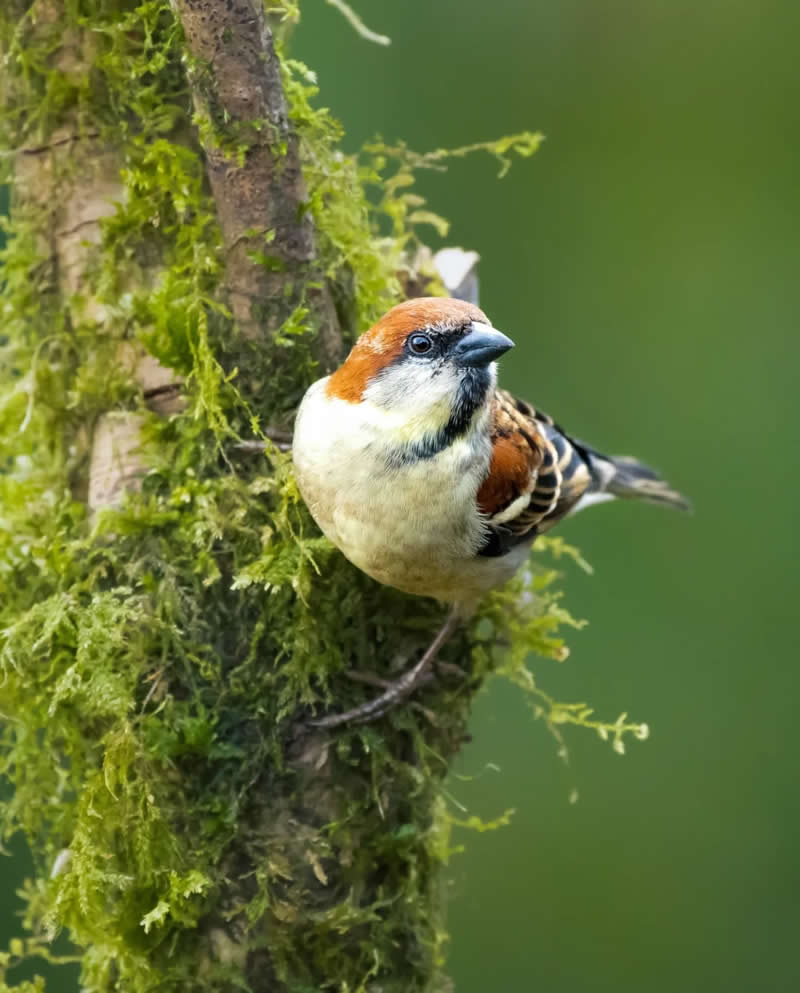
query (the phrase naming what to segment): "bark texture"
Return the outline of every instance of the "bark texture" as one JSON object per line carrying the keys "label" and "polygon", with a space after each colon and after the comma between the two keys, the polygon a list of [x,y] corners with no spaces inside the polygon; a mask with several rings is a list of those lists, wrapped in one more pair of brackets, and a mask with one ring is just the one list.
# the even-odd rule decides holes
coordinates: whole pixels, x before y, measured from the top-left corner
{"label": "bark texture", "polygon": [[[43,263],[50,271],[49,292],[63,300],[65,318],[69,325],[91,324],[98,339],[105,347],[112,341],[114,320],[107,304],[98,298],[89,275],[102,249],[102,222],[116,214],[116,205],[126,196],[121,174],[124,163],[123,149],[98,130],[74,105],[66,110],[48,133],[30,133],[15,150],[13,184],[16,205],[35,220],[39,253]],[[92,512],[120,503],[126,493],[137,488],[146,469],[140,454],[141,414],[132,411],[101,412],[92,426],[80,432],[78,449],[83,448],[72,483],[76,494],[85,498]],[[71,25],[62,30],[66,22],[64,6],[59,0],[36,0],[29,8],[27,44],[33,51],[39,44],[52,46],[49,60],[53,70],[62,78],[76,83],[88,75],[99,48],[91,33]],[[180,377],[133,343],[122,342],[105,350],[108,362],[124,365],[150,408],[163,413],[173,412],[179,405]],[[129,275],[127,290],[135,290]]]}
{"label": "bark texture", "polygon": [[[37,912],[67,929],[83,951],[82,985],[87,990],[312,990],[413,991],[437,987],[442,933],[439,888],[448,832],[437,786],[461,738],[467,697],[461,680],[450,686],[461,698],[442,722],[429,707],[408,707],[378,727],[332,735],[305,725],[312,708],[346,706],[374,690],[343,675],[348,668],[372,683],[422,650],[439,617],[433,604],[407,611],[404,600],[367,582],[314,537],[284,459],[238,467],[216,457],[211,429],[246,400],[256,412],[280,382],[307,384],[310,370],[272,343],[291,314],[301,311],[323,369],[340,358],[344,346],[330,292],[319,268],[296,134],[292,129],[271,34],[259,0],[175,0],[187,47],[181,48],[167,7],[122,1],[91,21],[57,0],[38,0],[7,12],[8,98],[14,120],[14,250],[33,232],[42,291],[34,301],[19,283],[18,363],[29,356],[32,422],[66,456],[41,468],[41,500],[57,473],[87,509],[82,521],[55,532],[40,524],[42,547],[58,548],[59,568],[30,573],[5,642],[3,710],[18,717],[3,732],[4,755],[53,791],[47,814],[18,781],[18,815],[41,848],[48,895]],[[213,236],[202,223],[201,189],[185,204],[202,153],[225,256],[221,284],[214,289]],[[222,363],[243,354],[236,337],[247,341],[248,369],[229,395]],[[164,86],[165,129],[157,102],[143,112],[139,79]],[[187,66],[198,131],[189,131],[190,105],[181,106],[180,65]],[[56,88],[49,122],[34,127],[36,107]],[[53,346],[44,300],[62,327]],[[178,257],[183,230],[194,224],[207,243],[188,237]],[[12,71],[37,50],[35,73]],[[235,319],[229,323],[213,298],[226,300]],[[25,476],[19,498],[36,507]],[[56,524],[66,507],[41,519]],[[356,293],[357,273],[344,282]]]}
{"label": "bark texture", "polygon": [[201,135],[226,253],[225,270],[232,311],[243,332],[252,338],[263,335],[265,328],[278,329],[293,308],[304,299],[309,302],[317,329],[322,364],[331,369],[343,352],[331,295],[314,263],[316,259],[313,223],[307,211],[307,193],[301,168],[298,137],[291,126],[273,39],[262,0],[174,0],[185,33],[187,47],[195,62],[190,75],[196,109],[207,125]]}

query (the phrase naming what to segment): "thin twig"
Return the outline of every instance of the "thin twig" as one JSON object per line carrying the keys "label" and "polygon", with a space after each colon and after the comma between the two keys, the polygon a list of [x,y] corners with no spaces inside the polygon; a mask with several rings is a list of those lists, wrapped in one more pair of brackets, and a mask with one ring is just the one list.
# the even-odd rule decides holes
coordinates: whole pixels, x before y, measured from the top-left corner
{"label": "thin twig", "polygon": [[391,44],[391,39],[387,36],[374,32],[366,26],[359,16],[345,0],[326,0],[327,3],[337,9],[345,18],[359,35],[367,40],[383,46],[387,46]]}
{"label": "thin twig", "polygon": [[[293,437],[292,432],[267,427],[262,432],[266,439],[273,442],[279,450],[285,452],[291,450]],[[263,454],[265,450],[265,442],[262,440],[244,440],[233,445],[234,450],[251,453]]]}

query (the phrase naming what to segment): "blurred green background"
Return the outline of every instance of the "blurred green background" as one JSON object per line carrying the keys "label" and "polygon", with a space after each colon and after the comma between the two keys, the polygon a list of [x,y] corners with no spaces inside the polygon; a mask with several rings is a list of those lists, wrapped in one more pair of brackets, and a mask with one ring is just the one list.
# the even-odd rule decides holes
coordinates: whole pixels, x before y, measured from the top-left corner
{"label": "blurred green background", "polygon": [[[421,178],[432,208],[453,220],[449,242],[481,251],[481,302],[495,323],[518,342],[501,379],[600,448],[639,455],[664,471],[696,504],[691,519],[646,506],[616,505],[593,509],[560,529],[596,566],[593,578],[567,569],[567,606],[591,626],[572,635],[569,661],[536,665],[537,678],[558,699],[585,699],[611,720],[622,710],[652,726],[651,738],[620,757],[587,731],[568,732],[569,766],[559,761],[551,738],[514,691],[497,683],[480,697],[469,745],[449,786],[455,801],[487,819],[516,807],[510,827],[458,838],[468,849],[451,863],[450,962],[458,993],[543,991],[638,993],[788,991],[800,989],[798,893],[800,889],[800,751],[794,726],[797,650],[794,508],[800,483],[798,455],[798,246],[800,5],[794,0],[404,0],[360,0],[359,9],[371,26],[394,40],[389,49],[362,42],[323,0],[305,0],[293,52],[318,71],[324,101],[345,124],[350,148],[378,132],[426,151],[537,127],[548,136],[540,152],[497,183],[495,164],[478,156]],[[16,929],[12,889],[25,864],[1,865],[4,894],[0,932]]]}

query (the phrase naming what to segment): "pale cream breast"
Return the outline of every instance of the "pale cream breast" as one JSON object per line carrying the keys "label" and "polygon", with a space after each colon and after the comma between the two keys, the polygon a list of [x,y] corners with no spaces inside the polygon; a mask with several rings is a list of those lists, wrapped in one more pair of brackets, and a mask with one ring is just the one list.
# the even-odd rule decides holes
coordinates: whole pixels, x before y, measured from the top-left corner
{"label": "pale cream breast", "polygon": [[395,433],[403,430],[403,423],[389,411],[366,402],[352,403],[325,394],[326,379],[312,385],[302,402],[295,425],[293,451],[298,485],[315,519],[325,534],[354,564],[378,581],[410,592],[449,601],[475,599],[513,574],[527,553],[491,559],[477,556],[486,534],[486,525],[477,508],[476,493],[488,470],[491,452],[487,428],[478,419],[474,429],[434,456],[397,465],[392,456]]}

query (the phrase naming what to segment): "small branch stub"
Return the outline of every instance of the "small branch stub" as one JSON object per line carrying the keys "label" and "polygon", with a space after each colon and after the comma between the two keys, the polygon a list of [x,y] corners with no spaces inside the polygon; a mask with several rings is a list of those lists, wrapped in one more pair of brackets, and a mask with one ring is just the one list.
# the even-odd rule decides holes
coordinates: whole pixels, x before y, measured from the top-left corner
{"label": "small branch stub", "polygon": [[92,513],[104,508],[119,506],[127,493],[138,488],[145,470],[140,455],[140,432],[144,422],[144,415],[133,412],[123,411],[104,414],[98,421],[93,434],[90,465],[88,504]]}

